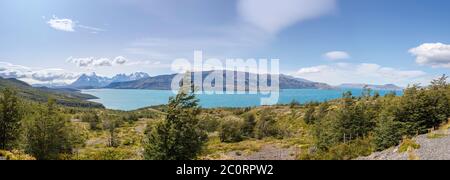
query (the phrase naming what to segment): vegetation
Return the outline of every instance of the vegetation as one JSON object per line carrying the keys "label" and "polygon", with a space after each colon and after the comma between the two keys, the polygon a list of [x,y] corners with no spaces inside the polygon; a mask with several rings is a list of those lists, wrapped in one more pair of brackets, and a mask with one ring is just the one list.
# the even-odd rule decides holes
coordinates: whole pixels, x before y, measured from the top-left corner
{"label": "vegetation", "polygon": [[277,137],[279,134],[279,130],[276,123],[276,119],[273,117],[272,112],[268,111],[264,111],[266,112],[262,112],[258,121],[256,125],[256,131],[255,129],[256,136],[258,139],[262,139],[268,137]]}
{"label": "vegetation", "polygon": [[19,102],[16,93],[7,88],[2,91],[2,97],[0,97],[0,149],[10,150],[14,147],[17,140],[19,136],[21,123],[21,116],[19,106]]}
{"label": "vegetation", "polygon": [[148,141],[145,146],[145,159],[156,160],[188,160],[195,159],[202,149],[207,139],[207,135],[200,127],[198,123],[198,116],[200,113],[200,109],[198,104],[198,100],[193,93],[188,94],[182,91],[175,97],[170,98],[167,111],[166,119],[151,130],[148,136]]}
{"label": "vegetation", "polygon": [[36,88],[31,86],[24,82],[20,81],[16,79],[5,79],[0,77],[0,89],[4,89],[6,88],[15,90],[17,95],[25,100],[30,101],[44,103],[48,101],[48,99],[54,99],[57,104],[66,106],[71,107],[98,108],[105,108],[102,104],[97,103],[88,101],[87,100],[91,99],[95,99],[96,97],[80,93],[78,90],[68,89],[58,89],[40,88]]}
{"label": "vegetation", "polygon": [[84,113],[81,118],[81,121],[89,124],[91,130],[98,130],[102,128],[98,126],[101,124],[101,120],[97,113],[93,112],[87,112],[89,113]]}
{"label": "vegetation", "polygon": [[[306,112],[304,119],[306,123],[313,124],[312,133],[315,140],[315,146],[319,149],[311,155],[306,155],[302,158],[335,159],[347,159],[348,157],[336,153],[334,157],[327,156],[337,148],[347,146],[353,146],[361,141],[369,140],[370,144],[374,146],[374,150],[382,150],[394,146],[399,145],[404,137],[408,138],[419,134],[423,134],[438,127],[442,124],[447,122],[450,115],[450,95],[449,97],[450,87],[445,76],[442,77],[432,82],[430,86],[426,87],[420,87],[416,85],[411,86],[406,89],[403,96],[396,97],[395,95],[389,94],[385,97],[373,96],[370,90],[366,89],[361,97],[357,98],[348,93],[344,94],[342,99],[335,101],[331,107],[327,109],[327,113],[323,114],[321,118],[317,118],[314,114],[315,109],[310,107]],[[366,154],[364,153],[350,153],[350,159]],[[352,149],[360,149],[365,147],[352,147]],[[403,146],[410,141],[404,141]]]}
{"label": "vegetation", "polygon": [[222,122],[219,131],[219,135],[221,142],[231,143],[234,142],[239,142],[243,140],[244,133],[243,132],[244,129],[243,128],[244,125],[242,120],[238,118],[232,117],[226,117]]}
{"label": "vegetation", "polygon": [[72,154],[75,147],[80,143],[84,143],[84,140],[78,140],[83,137],[78,134],[77,135],[78,131],[71,127],[67,118],[59,113],[56,108],[54,100],[49,100],[46,108],[39,109],[35,116],[30,119],[27,125],[26,139],[27,143],[27,152],[35,157],[39,160],[46,160],[59,159],[61,155],[68,154]]}
{"label": "vegetation", "polygon": [[[355,96],[350,93],[344,93],[341,99],[324,102],[311,102],[303,105],[295,101],[287,105],[268,106],[248,108],[229,108],[201,109],[194,94],[181,92],[170,100],[168,105],[148,108],[125,112],[98,108],[72,107],[60,102],[59,96],[43,96],[51,101],[45,103],[29,99],[24,92],[39,92],[23,84],[9,80],[1,79],[8,82],[9,86],[2,86],[0,97],[0,159],[33,159],[126,160],[133,159],[171,160],[214,159],[232,159],[266,150],[268,146],[290,151],[292,159],[325,159],[346,160],[368,155],[375,151],[379,151],[399,145],[399,151],[409,153],[410,159],[418,159],[413,153],[412,149],[421,148],[412,140],[415,135],[429,133],[428,138],[439,138],[445,136],[439,131],[449,129],[448,120],[450,116],[450,87],[447,81],[447,76],[443,76],[425,87],[413,85],[405,89],[401,97],[393,93],[383,96],[367,88],[359,95]],[[11,84],[21,89],[12,88]],[[441,126],[440,130],[433,130]]]}

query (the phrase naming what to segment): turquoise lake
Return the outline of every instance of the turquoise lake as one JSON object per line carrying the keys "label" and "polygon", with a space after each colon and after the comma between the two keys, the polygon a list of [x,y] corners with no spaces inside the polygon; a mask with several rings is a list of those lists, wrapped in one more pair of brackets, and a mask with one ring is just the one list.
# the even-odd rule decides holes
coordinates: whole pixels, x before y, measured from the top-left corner
{"label": "turquoise lake", "polygon": [[[91,101],[100,103],[109,109],[122,110],[133,110],[145,107],[158,105],[167,104],[169,97],[174,96],[173,91],[161,90],[133,90],[111,89],[93,89],[91,90],[83,90],[82,93],[90,94],[100,98]],[[291,89],[289,90],[281,90],[278,104],[287,104],[295,100],[302,103],[314,101],[323,101],[330,100],[342,97],[342,94],[347,91],[352,91],[353,95],[357,96],[361,95],[362,91],[361,89],[341,90],[328,90],[306,89]],[[245,94],[241,95],[198,95],[201,106],[205,108],[228,107],[246,107],[261,106],[260,102],[261,97],[268,97],[265,95],[260,95]],[[384,95],[393,91],[377,91],[382,95]],[[397,92],[398,96],[403,92]]]}

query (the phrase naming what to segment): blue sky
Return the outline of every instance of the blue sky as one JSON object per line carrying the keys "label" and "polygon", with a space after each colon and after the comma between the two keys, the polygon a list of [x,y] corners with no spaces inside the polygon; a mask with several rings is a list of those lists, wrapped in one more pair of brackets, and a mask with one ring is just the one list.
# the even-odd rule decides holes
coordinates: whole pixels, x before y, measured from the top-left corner
{"label": "blue sky", "polygon": [[424,83],[437,76],[449,72],[450,64],[450,1],[442,0],[214,0],[57,0],[0,0],[0,75],[4,77],[15,77],[31,83],[64,82],[73,81],[79,74],[94,72],[108,76],[120,73],[128,73],[142,71],[154,75],[171,73],[170,65],[175,58],[193,58],[194,50],[202,50],[205,57],[223,58],[279,58],[282,73],[335,85],[342,83],[368,83],[379,84],[394,83],[404,86],[411,83]]}

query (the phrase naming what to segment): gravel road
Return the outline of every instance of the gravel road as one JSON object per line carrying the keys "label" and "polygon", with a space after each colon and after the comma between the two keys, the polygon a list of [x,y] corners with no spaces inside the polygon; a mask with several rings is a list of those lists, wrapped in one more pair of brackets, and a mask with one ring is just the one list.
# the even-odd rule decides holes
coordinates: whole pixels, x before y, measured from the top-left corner
{"label": "gravel road", "polygon": [[442,130],[434,133],[438,133],[440,137],[435,138],[431,138],[427,135],[421,135],[414,138],[415,142],[421,146],[419,149],[417,149],[410,153],[398,153],[398,147],[392,148],[381,152],[377,152],[367,157],[358,158],[358,160],[409,160],[411,154],[412,154],[421,160],[450,160],[450,130]]}

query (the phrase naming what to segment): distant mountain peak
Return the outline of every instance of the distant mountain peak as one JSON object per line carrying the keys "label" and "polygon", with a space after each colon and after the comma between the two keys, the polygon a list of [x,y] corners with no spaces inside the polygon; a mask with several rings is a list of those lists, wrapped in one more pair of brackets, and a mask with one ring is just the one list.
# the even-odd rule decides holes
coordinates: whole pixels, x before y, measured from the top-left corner
{"label": "distant mountain peak", "polygon": [[402,90],[403,88],[394,84],[376,85],[371,84],[357,83],[347,83],[339,85],[339,88],[352,88],[356,89],[369,88],[375,90]]}
{"label": "distant mountain peak", "polygon": [[146,73],[142,72],[138,72],[132,73],[128,75],[123,73],[122,74],[118,74],[111,78],[97,75],[95,72],[91,72],[93,73],[85,74],[81,75],[77,80],[70,85],[70,87],[82,89],[99,88],[101,88],[107,86],[112,83],[119,82],[124,82],[133,81],[141,79],[151,77]]}

